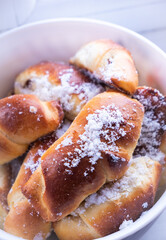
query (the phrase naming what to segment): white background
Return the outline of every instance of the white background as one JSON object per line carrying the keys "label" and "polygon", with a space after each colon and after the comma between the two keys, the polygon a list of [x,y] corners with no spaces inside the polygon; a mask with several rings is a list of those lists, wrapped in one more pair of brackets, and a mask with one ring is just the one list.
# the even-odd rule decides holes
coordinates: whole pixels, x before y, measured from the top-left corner
{"label": "white background", "polygon": [[[166,0],[0,0],[0,33],[1,33],[24,24],[45,19],[61,17],[80,17],[93,18],[107,21],[127,27],[139,33],[157,44],[162,50],[166,51]],[[140,240],[166,240],[166,209],[151,228],[145,234]]]}

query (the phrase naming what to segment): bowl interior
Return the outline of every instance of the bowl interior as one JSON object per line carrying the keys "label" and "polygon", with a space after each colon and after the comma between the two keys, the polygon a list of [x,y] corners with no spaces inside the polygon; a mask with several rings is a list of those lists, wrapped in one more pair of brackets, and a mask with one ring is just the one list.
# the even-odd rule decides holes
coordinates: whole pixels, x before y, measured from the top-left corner
{"label": "bowl interior", "polygon": [[[2,35],[0,38],[0,51],[1,55],[0,62],[0,70],[1,74],[0,83],[0,98],[6,96],[13,86],[13,83],[16,75],[29,66],[44,60],[63,61],[68,61],[70,57],[74,55],[81,45],[89,41],[104,38],[109,38],[125,46],[131,53],[134,59],[139,75],[141,85],[150,85],[156,87],[164,93],[166,93],[166,82],[165,78],[166,74],[166,55],[159,48],[149,41],[137,34],[131,31],[113,24],[98,21],[82,19],[58,19],[56,20],[46,21],[25,26]],[[112,240],[123,238],[130,235],[140,229],[151,221],[163,210],[166,205],[166,194],[163,194],[166,188],[166,184],[160,190],[158,194],[159,201],[155,205],[144,217],[140,223],[138,219],[129,230],[125,229],[111,235]],[[0,230],[0,239],[16,240],[17,238],[10,235]],[[109,239],[109,237],[105,237],[101,239]]]}

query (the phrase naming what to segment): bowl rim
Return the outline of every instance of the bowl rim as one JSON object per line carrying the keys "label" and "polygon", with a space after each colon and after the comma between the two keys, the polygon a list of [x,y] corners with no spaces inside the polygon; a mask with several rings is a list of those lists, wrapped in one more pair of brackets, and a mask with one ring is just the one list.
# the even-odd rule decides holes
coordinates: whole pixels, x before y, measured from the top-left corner
{"label": "bowl rim", "polygon": [[[120,25],[105,21],[88,18],[76,18],[71,17],[67,18],[55,18],[44,20],[37,21],[20,26],[3,33],[0,34],[0,40],[13,34],[17,34],[17,32],[24,31],[25,31],[30,28],[35,27],[39,27],[37,26],[46,24],[55,23],[60,23],[64,22],[71,23],[73,22],[84,23],[88,24],[89,23],[97,25],[101,25],[111,27],[111,28],[120,30],[120,31],[129,34],[127,35],[131,35],[136,38],[148,45],[149,45],[154,49],[161,55],[166,59],[166,53],[162,50],[154,43],[148,39],[138,33],[134,32],[134,31]],[[135,221],[128,229],[128,227],[114,233],[108,235],[98,239],[105,240],[109,240],[111,235],[111,240],[118,240],[123,239],[137,232],[146,226],[156,218],[162,213],[166,207],[166,189],[165,191],[151,209],[147,211],[147,213],[143,216]],[[17,237],[6,232],[0,229],[0,233],[2,233],[6,235],[4,239],[0,237],[0,239],[4,240],[3,239],[7,240],[8,239],[13,238],[13,240],[22,239],[22,238]]]}
{"label": "bowl rim", "polygon": [[27,28],[40,25],[57,22],[77,22],[88,23],[92,23],[101,25],[105,25],[115,28],[132,35],[134,36],[134,35],[141,40],[149,44],[154,48],[161,54],[166,58],[166,54],[163,50],[150,40],[138,33],[134,31],[120,25],[106,21],[94,19],[92,18],[88,18],[70,17],[62,17],[58,18],[54,18],[43,20],[36,21],[28,23],[22,25],[6,31],[0,34],[0,39],[7,36],[8,35],[15,33]]}

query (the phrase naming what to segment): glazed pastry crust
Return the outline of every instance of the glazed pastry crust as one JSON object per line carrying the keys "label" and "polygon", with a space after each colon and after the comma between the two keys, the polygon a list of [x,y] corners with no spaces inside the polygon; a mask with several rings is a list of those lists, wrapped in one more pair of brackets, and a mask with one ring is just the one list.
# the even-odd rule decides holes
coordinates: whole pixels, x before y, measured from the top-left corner
{"label": "glazed pastry crust", "polygon": [[45,101],[56,100],[60,102],[65,112],[65,116],[70,120],[72,120],[77,116],[81,109],[90,98],[95,95],[103,91],[104,89],[100,84],[96,84],[92,83],[91,79],[80,71],[80,70],[73,66],[66,64],[62,63],[46,62],[42,62],[28,68],[17,76],[15,83],[15,93],[18,94],[22,93],[27,94],[32,94],[38,96],[41,100]]}
{"label": "glazed pastry crust", "polygon": [[29,144],[34,141],[38,138],[54,130],[58,127],[61,122],[63,118],[63,112],[61,106],[55,101],[47,102],[43,102],[39,100],[36,96],[30,95],[14,95],[0,100],[0,164],[4,164],[21,155],[27,150]]}
{"label": "glazed pastry crust", "polygon": [[[0,100],[0,228],[13,235],[30,240],[47,239],[53,229],[59,240],[90,240],[106,236],[121,229],[126,220],[134,221],[140,217],[142,213],[153,206],[157,189],[165,187],[166,173],[166,149],[166,136],[165,132],[166,118],[166,98],[158,90],[147,87],[138,87],[138,76],[131,53],[122,46],[107,39],[101,39],[87,43],[81,47],[68,64],[60,62],[42,62],[28,68],[17,76],[12,94],[17,94]],[[74,120],[69,129],[60,129],[59,136],[56,130],[62,122],[64,116],[70,120]],[[22,164],[19,173],[13,171],[15,161]],[[14,163],[7,163],[15,158]],[[26,153],[26,158],[22,161]],[[11,184],[16,179],[11,188]]]}
{"label": "glazed pastry crust", "polygon": [[25,197],[22,193],[21,190],[22,185],[29,179],[32,174],[34,170],[40,163],[41,154],[48,149],[48,147],[52,145],[57,138],[55,134],[50,134],[34,143],[32,147],[28,153],[23,163],[16,179],[8,195],[9,212],[6,218],[4,226],[6,232],[10,233],[16,236],[24,238],[30,240],[32,240],[39,235],[42,239],[46,239],[49,234],[51,230],[51,222],[45,222],[35,210],[28,200]]}
{"label": "glazed pastry crust", "polygon": [[[56,221],[61,219],[77,208],[82,201],[89,195],[95,192],[107,181],[113,181],[123,176],[128,167],[128,162],[130,159],[139,137],[143,118],[143,108],[141,104],[121,93],[115,92],[106,92],[96,96],[86,104],[65,134],[52,145],[45,153],[42,157],[42,165],[36,170],[22,189],[23,193],[31,202],[34,206],[36,210],[40,212],[41,216],[48,221]],[[119,130],[114,130],[114,125],[106,130],[108,134],[108,138],[113,134],[117,136],[117,140],[111,145],[108,140],[102,139],[103,142],[105,142],[107,147],[114,148],[115,144],[118,148],[116,152],[110,150],[106,151],[101,151],[101,155],[96,164],[92,164],[88,156],[80,157],[75,151],[75,149],[81,149],[81,146],[79,142],[80,138],[85,132],[85,127],[88,122],[87,118],[106,107],[110,107],[110,113],[115,114],[116,113],[115,109],[119,109],[120,113],[119,114],[123,116],[124,121],[121,127],[122,132],[125,131],[125,137],[121,136]],[[75,160],[79,156],[79,163],[75,167],[71,167]],[[64,144],[62,143],[72,139],[72,144]],[[69,159],[69,162],[64,162],[65,158]],[[70,159],[68,153],[71,153]],[[85,174],[88,170],[88,176]],[[93,171],[90,170],[93,166]]]}
{"label": "glazed pastry crust", "polygon": [[[60,240],[76,240],[80,239],[89,240],[107,235],[119,230],[119,228],[123,221],[132,219],[134,221],[140,216],[142,212],[147,210],[153,205],[156,192],[161,172],[161,165],[157,162],[151,160],[147,158],[141,157],[143,158],[138,158],[137,163],[132,163],[129,168],[132,173],[128,177],[132,179],[132,174],[136,174],[136,177],[138,182],[132,185],[132,180],[127,190],[125,189],[117,198],[113,198],[102,203],[98,205],[94,203],[84,210],[83,211],[81,207],[79,212],[76,209],[76,213],[72,213],[72,215],[68,216],[60,221],[54,223],[54,230]],[[114,185],[107,184],[104,188],[110,188],[110,193],[112,187],[114,191]],[[126,173],[121,179],[119,183],[125,182]],[[141,168],[142,174],[140,172],[137,174],[138,169],[136,168]],[[80,225],[83,230],[83,233],[80,231]],[[101,190],[99,190],[99,195],[101,194]]]}

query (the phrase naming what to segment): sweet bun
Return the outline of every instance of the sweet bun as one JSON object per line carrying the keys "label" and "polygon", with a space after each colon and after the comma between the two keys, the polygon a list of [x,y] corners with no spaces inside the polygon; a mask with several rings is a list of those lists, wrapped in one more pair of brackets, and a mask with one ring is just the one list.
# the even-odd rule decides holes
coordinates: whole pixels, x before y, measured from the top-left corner
{"label": "sweet bun", "polygon": [[36,96],[30,95],[15,95],[1,99],[0,102],[0,164],[4,164],[21,155],[27,150],[29,144],[34,141],[38,138],[56,129],[60,124],[63,118],[63,112],[61,107],[56,101],[44,102],[39,100]]}
{"label": "sweet bun", "polygon": [[114,183],[108,183],[103,186],[98,192],[91,195],[80,205],[81,206],[68,216],[61,220],[53,224],[54,230],[56,234],[60,240],[79,240],[77,239],[85,240],[89,240],[105,236],[121,229],[123,224],[127,221],[132,222],[136,220],[141,214],[143,212],[149,209],[153,205],[161,171],[161,165],[157,162],[150,159],[146,157],[141,157],[131,161],[131,165],[122,178]]}
{"label": "sweet bun", "polygon": [[42,156],[42,162],[41,164],[22,188],[23,193],[29,200],[44,219],[48,221],[56,221],[61,219],[76,209],[83,200],[89,195],[95,192],[107,181],[113,181],[118,179],[123,176],[128,167],[128,163],[131,157],[140,134],[144,111],[142,105],[137,101],[128,97],[124,94],[112,91],[102,93],[96,96],[87,103],[73,122],[65,134],[52,145]]}
{"label": "sweet bun", "polygon": [[4,226],[5,227],[5,231],[14,235],[20,237],[30,240],[39,239],[46,239],[49,234],[50,234],[51,230],[51,222],[45,222],[35,210],[28,200],[24,196],[21,191],[22,186],[30,177],[35,170],[41,163],[41,157],[44,152],[67,130],[70,124],[70,122],[65,119],[61,126],[55,131],[39,139],[32,145],[23,162],[18,174],[10,191],[7,198],[9,207],[9,212],[6,218]]}
{"label": "sweet bun", "polygon": [[47,62],[43,62],[30,67],[18,75],[15,82],[15,93],[18,94],[22,93],[27,94],[33,94],[40,98],[40,99],[44,101],[57,100],[61,103],[64,110],[67,118],[73,120],[78,114],[87,101],[91,99],[91,98],[104,90],[104,89],[100,84],[96,84],[92,83],[91,79],[76,68],[72,66],[62,63]]}
{"label": "sweet bun", "polygon": [[79,67],[87,70],[98,79],[105,83],[109,86],[121,89],[130,94],[134,93],[138,84],[138,75],[130,52],[120,45],[110,40],[106,39],[103,39],[90,42],[81,47],[76,53],[75,56],[70,59],[70,63],[71,63]]}

